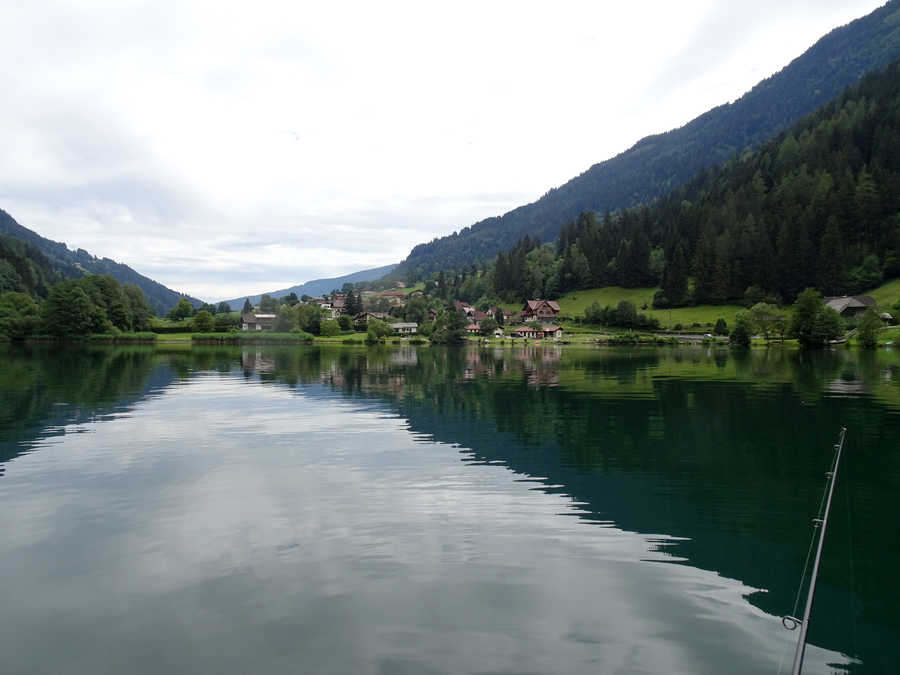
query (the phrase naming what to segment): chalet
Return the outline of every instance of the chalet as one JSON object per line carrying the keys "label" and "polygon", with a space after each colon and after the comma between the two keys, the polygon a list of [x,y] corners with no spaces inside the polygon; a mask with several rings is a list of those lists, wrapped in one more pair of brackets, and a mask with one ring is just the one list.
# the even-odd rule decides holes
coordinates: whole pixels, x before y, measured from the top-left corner
{"label": "chalet", "polygon": [[544,338],[561,338],[563,334],[563,331],[561,327],[556,325],[543,326]]}
{"label": "chalet", "polygon": [[401,335],[409,335],[417,333],[418,323],[409,323],[399,322],[397,323],[391,324],[391,328],[396,332]]}
{"label": "chalet", "polygon": [[830,307],[836,311],[844,318],[849,318],[858,317],[870,307],[874,308],[877,304],[874,297],[863,295],[857,296],[849,296],[827,297],[823,299],[826,306]]}
{"label": "chalet", "polygon": [[332,309],[337,310],[340,314],[345,310],[346,304],[346,296],[342,294],[336,294],[333,298],[331,303]]}
{"label": "chalet", "polygon": [[396,291],[384,291],[377,296],[388,301],[391,306],[401,306],[405,304],[406,296],[405,291]]}
{"label": "chalet", "polygon": [[356,315],[354,318],[354,324],[356,328],[366,328],[370,320],[375,319],[382,321],[387,321],[389,315],[379,312],[364,312]]}
{"label": "chalet", "polygon": [[243,331],[256,330],[258,331],[271,329],[276,316],[275,314],[260,314],[248,313],[241,316],[241,327]]}
{"label": "chalet", "polygon": [[559,306],[556,302],[537,299],[535,300],[527,300],[522,309],[523,317],[525,321],[541,321],[555,318],[560,312]]}
{"label": "chalet", "polygon": [[496,319],[498,313],[502,313],[504,323],[508,321],[511,315],[504,309],[500,307],[495,305],[488,308],[488,314],[492,317]]}
{"label": "chalet", "polygon": [[480,331],[480,327],[475,323],[470,323],[465,328],[466,332],[470,334],[478,334]]}
{"label": "chalet", "polygon": [[319,302],[319,307],[332,319],[336,319],[341,315],[341,310],[334,307],[332,303],[328,302]]}
{"label": "chalet", "polygon": [[525,325],[515,328],[510,334],[511,337],[517,337],[535,339],[556,338],[560,338],[563,332],[560,326],[552,325],[546,325],[539,327]]}

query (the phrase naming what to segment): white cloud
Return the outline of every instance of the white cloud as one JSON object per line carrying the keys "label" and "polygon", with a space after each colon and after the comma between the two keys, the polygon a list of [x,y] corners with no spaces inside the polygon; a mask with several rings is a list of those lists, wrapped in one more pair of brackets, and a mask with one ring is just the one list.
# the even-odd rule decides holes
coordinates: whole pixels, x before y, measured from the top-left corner
{"label": "white cloud", "polygon": [[172,287],[213,300],[401,260],[413,245],[523,204],[647,135],[677,126],[717,104],[735,98],[799,54],[828,30],[876,8],[873,0],[730,3],[695,0],[691,2],[593,3],[323,3],[134,2],[26,3],[5,10],[0,55],[8,66],[0,75],[5,101],[0,112],[0,206],[40,234],[122,261]]}

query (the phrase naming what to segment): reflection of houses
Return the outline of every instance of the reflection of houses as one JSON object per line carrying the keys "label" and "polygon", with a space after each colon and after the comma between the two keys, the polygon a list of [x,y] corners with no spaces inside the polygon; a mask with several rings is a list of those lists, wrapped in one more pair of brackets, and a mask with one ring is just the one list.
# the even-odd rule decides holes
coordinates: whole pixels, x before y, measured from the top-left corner
{"label": "reflection of houses", "polygon": [[276,372],[276,364],[274,359],[269,355],[264,356],[261,351],[256,351],[252,353],[244,350],[241,355],[241,361],[242,369],[246,372],[253,372],[259,374],[268,374]]}
{"label": "reflection of houses", "polygon": [[825,305],[835,310],[844,318],[851,318],[858,317],[870,307],[875,307],[877,303],[872,296],[860,295],[858,296],[850,296],[828,297],[824,298]]}
{"label": "reflection of houses", "polygon": [[850,394],[865,394],[865,388],[861,380],[850,380],[836,379],[827,384],[827,391],[831,393],[847,395]]}
{"label": "reflection of houses", "polygon": [[391,324],[391,329],[392,327],[396,333],[403,335],[409,335],[417,333],[418,323],[408,323],[400,322]]}
{"label": "reflection of houses", "polygon": [[241,327],[243,331],[256,330],[267,330],[271,329],[276,316],[275,314],[258,314],[248,313],[241,316]]}
{"label": "reflection of houses", "polygon": [[390,359],[391,364],[405,366],[414,366],[418,364],[418,351],[412,347],[403,347],[391,352]]}
{"label": "reflection of houses", "polygon": [[559,314],[560,310],[559,306],[556,302],[538,299],[527,301],[522,308],[523,318],[524,321],[540,321],[553,319]]}

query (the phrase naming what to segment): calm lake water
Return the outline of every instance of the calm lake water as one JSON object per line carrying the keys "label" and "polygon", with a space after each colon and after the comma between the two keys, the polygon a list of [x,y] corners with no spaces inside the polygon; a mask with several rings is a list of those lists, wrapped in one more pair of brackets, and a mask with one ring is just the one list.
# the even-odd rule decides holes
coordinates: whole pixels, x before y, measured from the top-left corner
{"label": "calm lake water", "polygon": [[900,659],[900,534],[896,516],[900,482],[900,353],[835,351],[817,354],[672,348],[645,350],[544,347],[512,349],[362,348],[10,348],[0,351],[0,568],[0,670],[4,673],[772,673],[789,671],[795,634],[782,629],[778,616],[791,613],[815,515],[840,425],[848,430],[803,672],[896,673]]}

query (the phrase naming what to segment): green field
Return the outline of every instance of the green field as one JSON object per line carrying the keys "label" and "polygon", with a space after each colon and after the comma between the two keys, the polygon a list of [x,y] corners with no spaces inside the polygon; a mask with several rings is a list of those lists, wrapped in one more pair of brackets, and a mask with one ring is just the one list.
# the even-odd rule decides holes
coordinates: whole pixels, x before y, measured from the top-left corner
{"label": "green field", "polygon": [[900,278],[896,278],[864,293],[874,298],[880,307],[888,308],[900,299]]}
{"label": "green field", "polygon": [[[570,316],[583,316],[586,308],[596,301],[599,305],[614,307],[623,300],[633,303],[640,312],[659,320],[661,327],[665,329],[673,329],[678,323],[685,329],[694,328],[704,328],[714,325],[718,318],[722,318],[733,327],[736,313],[744,308],[737,305],[706,305],[667,309],[652,309],[652,297],[659,288],[624,288],[611,286],[602,288],[574,291],[563,295],[558,301],[562,314]],[[640,309],[646,305],[647,309]]]}

